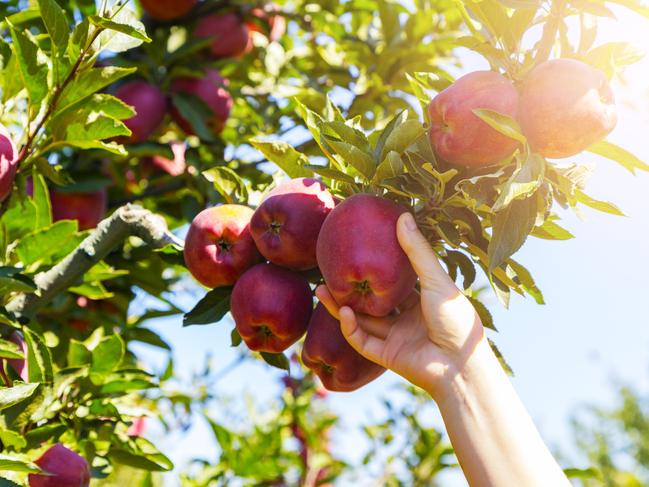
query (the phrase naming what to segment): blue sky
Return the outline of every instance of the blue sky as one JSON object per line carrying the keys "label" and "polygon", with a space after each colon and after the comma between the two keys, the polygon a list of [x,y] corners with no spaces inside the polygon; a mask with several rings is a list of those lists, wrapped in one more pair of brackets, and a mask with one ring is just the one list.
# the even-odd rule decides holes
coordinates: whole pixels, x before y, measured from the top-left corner
{"label": "blue sky", "polygon": [[[568,212],[560,212],[564,225],[577,237],[571,241],[553,242],[531,238],[516,256],[533,274],[545,296],[546,306],[539,306],[533,300],[514,297],[508,311],[493,298],[488,303],[501,333],[492,336],[515,371],[514,384],[547,441],[579,464],[579,457],[573,449],[569,418],[582,406],[589,403],[610,404],[615,400],[614,383],[621,381],[649,389],[648,247],[649,235],[649,173],[633,176],[612,162],[587,154],[574,159],[580,163],[597,165],[586,192],[595,198],[616,203],[628,216],[616,217],[585,208],[581,219]],[[645,161],[649,161],[649,61],[645,61],[627,70],[626,85],[617,81],[614,86],[620,110],[620,122],[609,140],[628,149]],[[200,370],[206,353],[211,353],[218,370],[236,357],[229,345],[229,335],[232,325],[229,317],[216,326],[182,328],[181,317],[156,321],[153,326],[173,345],[177,370]],[[381,416],[380,399],[391,393],[390,387],[401,379],[389,373],[361,390],[350,394],[331,394],[328,399],[330,406],[341,415],[344,426],[334,438],[334,448],[347,459],[358,459],[362,454],[362,436],[357,426],[369,418]],[[216,393],[233,397],[249,394],[260,400],[272,400],[279,390],[276,384],[278,373],[263,365],[250,361],[220,382]],[[153,428],[152,437],[179,466],[193,456],[215,458],[216,447],[204,424],[198,423],[186,436],[160,437]],[[646,23],[620,9],[618,24],[610,23],[599,32],[602,40],[628,40],[646,46]],[[181,303],[188,309],[203,293],[197,286],[189,283],[187,291],[180,294]],[[466,72],[485,67],[474,56],[462,52]],[[458,475],[450,475],[445,486],[467,485]],[[142,347],[152,361],[162,358]],[[439,418],[434,413],[430,423],[440,425]],[[168,485],[175,485],[172,475]]]}

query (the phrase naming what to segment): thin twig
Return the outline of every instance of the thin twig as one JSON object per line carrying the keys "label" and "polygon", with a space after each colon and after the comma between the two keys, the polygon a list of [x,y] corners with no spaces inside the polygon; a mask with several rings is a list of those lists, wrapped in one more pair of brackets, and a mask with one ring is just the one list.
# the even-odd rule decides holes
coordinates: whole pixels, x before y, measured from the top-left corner
{"label": "thin twig", "polygon": [[104,29],[98,27],[89,43],[80,54],[77,60],[66,78],[61,85],[57,86],[55,90],[50,103],[46,112],[41,119],[32,133],[30,133],[26,142],[22,149],[21,149],[17,163],[18,165],[28,157],[33,142],[46,122],[56,109],[61,95],[73,79],[76,73],[88,52],[88,50]]}

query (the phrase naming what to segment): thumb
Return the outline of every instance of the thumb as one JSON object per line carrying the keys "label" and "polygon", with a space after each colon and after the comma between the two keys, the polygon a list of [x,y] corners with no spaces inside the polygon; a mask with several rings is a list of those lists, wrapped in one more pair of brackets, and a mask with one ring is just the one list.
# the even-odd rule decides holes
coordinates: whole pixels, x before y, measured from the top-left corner
{"label": "thumb", "polygon": [[410,213],[406,212],[401,215],[397,222],[397,237],[400,245],[406,254],[411,264],[419,278],[422,289],[427,290],[438,290],[447,288],[451,285],[454,289],[455,285],[443,268],[440,263],[430,244],[418,228],[414,219]]}

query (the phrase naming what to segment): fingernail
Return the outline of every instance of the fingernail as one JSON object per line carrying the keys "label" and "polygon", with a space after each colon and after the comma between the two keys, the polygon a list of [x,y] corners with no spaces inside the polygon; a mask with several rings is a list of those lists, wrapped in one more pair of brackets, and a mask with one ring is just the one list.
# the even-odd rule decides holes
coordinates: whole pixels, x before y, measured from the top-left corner
{"label": "fingernail", "polygon": [[408,231],[413,231],[417,230],[417,226],[412,214],[406,212],[406,216],[404,218],[404,222],[405,226]]}

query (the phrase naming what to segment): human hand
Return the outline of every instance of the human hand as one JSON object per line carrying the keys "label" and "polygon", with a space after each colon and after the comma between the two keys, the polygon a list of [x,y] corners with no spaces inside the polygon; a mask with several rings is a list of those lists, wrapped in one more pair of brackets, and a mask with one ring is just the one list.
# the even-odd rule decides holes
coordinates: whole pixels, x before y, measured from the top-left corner
{"label": "human hand", "polygon": [[393,371],[428,391],[434,399],[438,399],[452,379],[460,373],[475,349],[485,341],[482,324],[475,310],[469,301],[460,291],[444,270],[428,242],[419,230],[411,214],[403,213],[397,223],[397,238],[419,278],[421,293],[414,290],[394,314],[380,318],[358,314],[348,307],[339,307],[324,284],[316,289],[316,295],[334,317],[339,318],[343,334],[352,347],[365,357]]}

